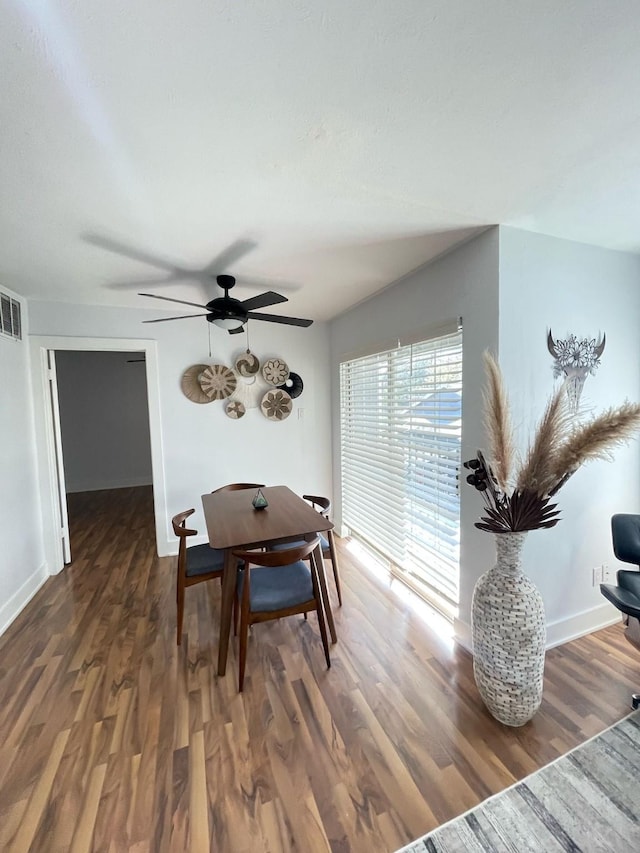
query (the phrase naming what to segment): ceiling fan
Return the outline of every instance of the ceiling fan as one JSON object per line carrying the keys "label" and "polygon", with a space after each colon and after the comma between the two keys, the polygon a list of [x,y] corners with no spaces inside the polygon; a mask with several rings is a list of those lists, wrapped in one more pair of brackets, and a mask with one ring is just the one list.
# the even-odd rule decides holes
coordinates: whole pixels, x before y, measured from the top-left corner
{"label": "ceiling fan", "polygon": [[142,296],[205,309],[206,313],[185,315],[142,321],[146,323],[165,322],[180,319],[205,316],[207,321],[227,330],[231,335],[243,332],[245,323],[250,319],[303,327],[312,325],[312,320],[293,317],[261,313],[255,310],[288,301],[287,297],[281,295],[273,291],[268,291],[254,297],[241,301],[229,296],[229,291],[235,286],[236,280],[232,275],[222,274],[216,277],[216,282],[224,291],[224,296],[214,298],[207,303],[203,304],[146,293],[138,293]]}
{"label": "ceiling fan", "polygon": [[[205,316],[208,321],[235,334],[241,333],[247,321],[251,319],[304,327],[310,326],[313,320],[259,313],[255,310],[288,301],[286,297],[272,291],[265,292],[255,297],[241,301],[229,296],[229,292],[236,283],[235,277],[227,274],[215,275],[215,280],[224,291],[224,296],[215,298],[204,304],[147,293],[138,293],[142,296],[205,309],[206,314],[193,314],[143,321],[149,323]],[[161,286],[182,280],[196,281],[208,290],[214,277],[214,271],[223,270],[257,246],[253,240],[238,239],[201,269],[190,269],[115,239],[94,233],[81,234],[84,241],[106,250],[145,264],[149,264],[163,270],[167,274],[162,279],[136,282],[123,282],[109,286],[128,289],[143,285]],[[265,286],[261,281],[244,277],[241,282],[250,286]]]}

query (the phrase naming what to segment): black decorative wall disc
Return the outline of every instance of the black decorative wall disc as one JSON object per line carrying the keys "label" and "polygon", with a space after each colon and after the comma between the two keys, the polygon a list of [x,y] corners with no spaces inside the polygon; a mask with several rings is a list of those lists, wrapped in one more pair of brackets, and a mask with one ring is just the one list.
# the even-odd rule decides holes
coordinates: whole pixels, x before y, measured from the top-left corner
{"label": "black decorative wall disc", "polygon": [[287,392],[291,398],[296,398],[300,396],[303,390],[303,381],[299,374],[292,372],[290,372],[287,380],[283,384],[278,386],[279,389]]}

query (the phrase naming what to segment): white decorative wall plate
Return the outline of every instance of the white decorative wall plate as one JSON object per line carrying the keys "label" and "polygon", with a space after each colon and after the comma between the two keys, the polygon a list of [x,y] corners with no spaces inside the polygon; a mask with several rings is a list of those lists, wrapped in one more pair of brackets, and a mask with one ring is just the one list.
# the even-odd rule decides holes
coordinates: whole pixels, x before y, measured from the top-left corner
{"label": "white decorative wall plate", "polygon": [[236,388],[231,396],[232,400],[240,402],[244,405],[246,410],[258,408],[260,405],[265,392],[269,387],[261,376],[257,375],[248,379],[239,378],[237,382]]}

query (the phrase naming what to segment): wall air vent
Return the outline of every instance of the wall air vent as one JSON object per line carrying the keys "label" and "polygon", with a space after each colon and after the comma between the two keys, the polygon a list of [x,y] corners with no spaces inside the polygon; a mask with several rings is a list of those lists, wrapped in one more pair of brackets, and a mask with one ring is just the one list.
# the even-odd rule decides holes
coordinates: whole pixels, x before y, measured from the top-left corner
{"label": "wall air vent", "polygon": [[0,290],[0,335],[18,340],[22,340],[21,309],[21,304],[16,300]]}

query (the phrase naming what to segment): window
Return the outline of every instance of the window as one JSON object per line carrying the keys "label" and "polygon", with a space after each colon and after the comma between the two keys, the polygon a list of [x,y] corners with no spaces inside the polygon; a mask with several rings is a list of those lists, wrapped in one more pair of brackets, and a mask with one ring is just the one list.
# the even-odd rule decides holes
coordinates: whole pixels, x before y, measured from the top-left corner
{"label": "window", "polygon": [[340,367],[342,499],[343,521],[353,535],[365,541],[388,560],[392,572],[449,615],[455,615],[458,602],[459,548],[459,512],[458,473],[460,462],[462,399],[462,333],[457,322],[427,340],[407,344],[343,362]]}

